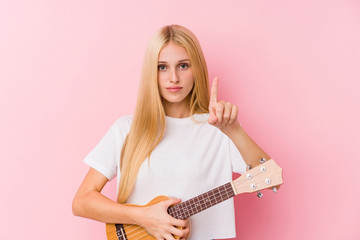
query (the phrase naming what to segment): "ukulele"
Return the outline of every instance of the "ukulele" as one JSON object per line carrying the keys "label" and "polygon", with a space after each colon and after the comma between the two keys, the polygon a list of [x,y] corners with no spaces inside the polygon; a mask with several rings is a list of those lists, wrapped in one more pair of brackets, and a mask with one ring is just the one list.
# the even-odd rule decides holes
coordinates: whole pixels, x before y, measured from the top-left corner
{"label": "ukulele", "polygon": [[[183,202],[173,205],[168,208],[168,214],[175,218],[185,220],[191,216],[239,194],[244,193],[250,193],[258,191],[258,197],[262,196],[260,190],[273,187],[273,192],[276,192],[276,187],[274,187],[283,183],[282,176],[282,169],[271,159],[267,161],[261,159],[261,164],[254,168],[247,171],[235,180],[195,197]],[[137,225],[129,224],[114,224],[106,223],[106,230],[107,240],[135,240],[139,239],[144,240],[157,240],[153,236],[148,233],[145,229]],[[170,198],[166,196],[158,196],[153,199],[147,204],[143,206],[131,204],[124,204],[130,206],[143,207],[150,206],[159,202]],[[173,238],[179,239],[178,235]]]}

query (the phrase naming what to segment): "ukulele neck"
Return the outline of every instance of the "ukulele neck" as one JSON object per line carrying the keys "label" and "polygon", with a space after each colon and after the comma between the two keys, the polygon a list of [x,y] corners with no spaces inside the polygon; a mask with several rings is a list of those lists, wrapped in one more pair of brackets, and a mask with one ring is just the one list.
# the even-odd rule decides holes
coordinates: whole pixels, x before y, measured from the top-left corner
{"label": "ukulele neck", "polygon": [[168,209],[168,213],[175,218],[180,219],[186,219],[193,215],[213,206],[235,196],[236,195],[230,182],[200,195],[178,204],[173,206]]}

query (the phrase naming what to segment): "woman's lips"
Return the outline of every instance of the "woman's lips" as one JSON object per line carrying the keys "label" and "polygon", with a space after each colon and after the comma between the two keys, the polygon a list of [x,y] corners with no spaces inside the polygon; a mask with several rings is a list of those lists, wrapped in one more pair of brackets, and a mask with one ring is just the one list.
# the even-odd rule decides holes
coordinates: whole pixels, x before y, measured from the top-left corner
{"label": "woman's lips", "polygon": [[168,87],[170,88],[166,88],[171,92],[177,92],[181,90],[183,88],[181,87]]}

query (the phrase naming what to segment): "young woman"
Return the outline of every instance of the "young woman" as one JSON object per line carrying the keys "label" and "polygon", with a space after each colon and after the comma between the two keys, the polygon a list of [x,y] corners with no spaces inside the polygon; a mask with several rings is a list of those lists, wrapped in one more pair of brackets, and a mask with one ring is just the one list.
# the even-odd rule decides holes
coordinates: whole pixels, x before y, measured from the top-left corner
{"label": "young woman", "polygon": [[[143,64],[141,83],[136,108],[134,114],[121,117],[115,121],[105,135],[84,160],[90,167],[88,172],[73,200],[73,214],[107,223],[137,224],[157,239],[175,239],[173,235],[179,236],[183,239],[204,240],[235,237],[235,221],[233,200],[227,200],[215,206],[184,220],[175,219],[167,213],[168,207],[201,194],[232,180],[232,172],[242,173],[246,171],[246,165],[257,166],[260,158],[271,159],[247,134],[237,120],[238,108],[231,103],[217,100],[218,79],[214,78],[209,95],[208,73],[206,63],[199,42],[193,33],[184,27],[177,25],[164,26],[156,32],[149,43]],[[107,182],[113,179],[116,175],[118,184],[117,201],[110,200],[100,193]],[[158,195],[164,195],[172,198],[150,206],[138,207],[123,205],[127,203],[145,205]]]}

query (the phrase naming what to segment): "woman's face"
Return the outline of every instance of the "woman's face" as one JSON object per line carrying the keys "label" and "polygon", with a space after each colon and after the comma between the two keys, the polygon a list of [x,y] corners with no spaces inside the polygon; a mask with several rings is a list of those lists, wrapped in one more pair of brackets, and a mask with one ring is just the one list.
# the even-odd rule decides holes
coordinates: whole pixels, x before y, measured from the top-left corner
{"label": "woman's face", "polygon": [[175,44],[173,42],[169,42],[160,52],[158,62],[158,77],[159,89],[164,105],[168,106],[179,107],[184,108],[189,106],[189,94],[193,87],[194,83],[190,60],[185,48]]}

